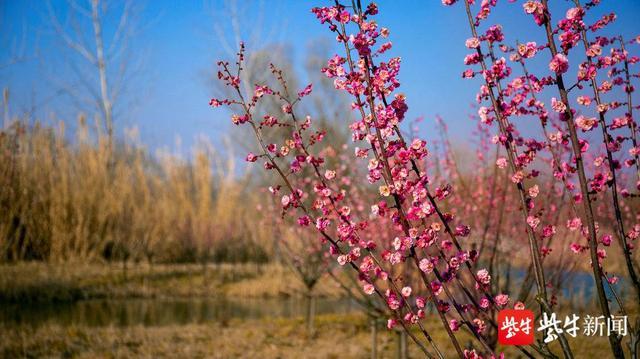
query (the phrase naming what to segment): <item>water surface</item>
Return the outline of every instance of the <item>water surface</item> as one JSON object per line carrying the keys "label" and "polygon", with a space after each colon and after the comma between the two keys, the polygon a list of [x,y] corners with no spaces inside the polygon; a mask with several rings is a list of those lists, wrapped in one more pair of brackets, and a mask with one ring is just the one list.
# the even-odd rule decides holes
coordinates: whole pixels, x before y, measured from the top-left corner
{"label": "water surface", "polygon": [[[173,299],[169,300],[151,299],[121,299],[87,300],[69,303],[45,303],[11,304],[0,305],[0,322],[10,325],[22,324],[37,326],[45,324],[103,326],[130,326],[137,325],[152,326],[218,323],[234,319],[256,319],[268,317],[289,318],[305,316],[307,308],[306,300],[294,298],[280,299],[233,299],[218,298],[214,299]],[[318,298],[315,305],[317,314],[343,314],[357,310],[357,305],[348,299],[330,299]]]}

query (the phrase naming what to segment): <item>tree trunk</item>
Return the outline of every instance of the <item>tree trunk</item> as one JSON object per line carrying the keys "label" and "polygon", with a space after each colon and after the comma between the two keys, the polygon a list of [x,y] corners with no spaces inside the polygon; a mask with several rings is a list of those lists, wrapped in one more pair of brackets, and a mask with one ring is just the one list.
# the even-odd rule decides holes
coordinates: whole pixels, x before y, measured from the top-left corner
{"label": "tree trunk", "polygon": [[309,336],[313,336],[315,333],[315,309],[316,311],[315,305],[316,305],[315,301],[315,297],[313,294],[313,288],[308,288],[307,299],[306,321],[307,331]]}
{"label": "tree trunk", "polygon": [[375,318],[371,320],[371,344],[372,348],[371,351],[371,359],[377,359],[377,322]]}
{"label": "tree trunk", "polygon": [[396,332],[397,334],[396,338],[397,340],[397,351],[396,355],[397,359],[408,359],[407,350],[408,352],[407,341],[407,336],[405,331],[400,330]]}
{"label": "tree trunk", "polygon": [[125,256],[122,260],[123,277],[125,282],[127,281],[127,260]]}

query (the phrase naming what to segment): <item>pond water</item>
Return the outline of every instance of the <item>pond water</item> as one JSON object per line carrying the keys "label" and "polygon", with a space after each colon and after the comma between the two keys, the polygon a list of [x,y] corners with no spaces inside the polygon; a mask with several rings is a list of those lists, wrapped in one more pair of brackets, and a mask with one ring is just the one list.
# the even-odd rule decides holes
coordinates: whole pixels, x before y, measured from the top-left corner
{"label": "pond water", "polygon": [[[21,324],[36,326],[51,323],[62,325],[113,326],[130,326],[137,325],[152,326],[198,324],[224,322],[233,319],[254,319],[266,317],[281,317],[285,318],[302,317],[306,314],[306,301],[302,299],[239,299],[232,300],[221,298],[217,299],[181,299],[171,300],[149,299],[123,299],[89,300],[67,303],[0,304],[0,322],[10,325]],[[348,299],[331,299],[317,298],[316,303],[316,314],[343,314],[358,310],[357,304]]]}
{"label": "pond water", "polygon": [[[0,322],[9,325],[20,324],[34,326],[53,323],[65,326],[72,325],[101,326],[131,326],[135,325],[154,326],[217,323],[223,323],[232,319],[286,318],[303,317],[306,313],[306,300],[302,298],[270,299],[224,298],[214,298],[200,299],[187,298],[183,299],[112,299],[86,300],[75,302],[67,302],[14,304],[0,303]],[[593,279],[589,273],[574,273],[565,280],[569,282],[562,292],[562,296],[574,305],[593,302]],[[316,298],[316,314],[341,314],[359,311],[358,304],[349,299],[338,299]],[[516,269],[511,273],[518,284],[525,275],[525,270]],[[607,296],[611,297],[611,289],[606,285]],[[624,288],[618,283],[617,290]]]}

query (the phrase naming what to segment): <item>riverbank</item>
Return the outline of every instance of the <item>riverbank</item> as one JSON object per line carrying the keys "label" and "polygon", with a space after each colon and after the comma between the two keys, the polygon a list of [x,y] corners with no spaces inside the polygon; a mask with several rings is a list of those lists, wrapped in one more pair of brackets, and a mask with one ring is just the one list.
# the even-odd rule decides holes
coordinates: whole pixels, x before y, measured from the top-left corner
{"label": "riverbank", "polygon": [[[49,325],[36,328],[25,326],[7,328],[0,326],[0,357],[12,358],[27,357],[63,357],[86,358],[120,357],[181,358],[362,358],[371,357],[371,323],[361,314],[348,315],[322,315],[317,318],[315,335],[311,338],[306,332],[302,319],[233,320],[225,323],[217,323],[158,326],[102,327]],[[579,336],[570,340],[576,358],[595,357],[608,358],[608,345],[605,337],[595,338]],[[397,334],[380,327],[377,334],[377,350],[380,358],[394,358],[397,350]],[[424,323],[444,353],[453,354],[453,349],[446,338],[446,334],[440,327],[436,317],[428,318]],[[414,343],[409,343],[409,357],[416,358],[422,357]],[[514,347],[498,348],[505,351],[506,357],[517,357]],[[462,343],[469,342],[463,335]]]}
{"label": "riverbank", "polygon": [[[0,302],[9,303],[54,302],[65,302],[92,299],[151,298],[157,299],[230,297],[241,296],[245,298],[279,298],[295,296],[303,296],[306,292],[302,284],[289,269],[278,265],[234,264],[209,265],[205,266],[194,264],[175,264],[167,265],[129,264],[126,268],[118,264],[66,264],[62,265],[32,262],[0,265]],[[320,297],[339,297],[341,293],[338,287],[329,277],[322,278],[314,290],[315,294]]]}
{"label": "riverbank", "polygon": [[[306,330],[303,286],[287,268],[273,265],[224,265],[203,267],[199,265],[129,265],[125,271],[122,266],[77,264],[53,265],[38,263],[20,263],[0,266],[0,299],[10,315],[4,315],[0,323],[0,357],[14,358],[57,357],[91,358],[112,357],[200,357],[223,358],[235,357],[288,358],[362,358],[371,356],[371,324],[363,314],[341,299],[341,291],[330,278],[323,278],[315,289],[316,295],[324,300],[318,300],[314,335],[310,336]],[[608,345],[605,337],[592,338],[580,335],[569,339],[576,357],[608,357]],[[386,330],[381,323],[377,336],[379,358],[395,357],[397,349],[397,334]],[[443,352],[454,353],[437,317],[429,315],[423,323]],[[410,357],[421,357],[417,347],[409,343]],[[497,349],[506,351],[507,357],[518,356],[512,347]],[[469,343],[470,339],[461,334],[461,344]],[[20,307],[21,312],[11,310],[11,306]]]}

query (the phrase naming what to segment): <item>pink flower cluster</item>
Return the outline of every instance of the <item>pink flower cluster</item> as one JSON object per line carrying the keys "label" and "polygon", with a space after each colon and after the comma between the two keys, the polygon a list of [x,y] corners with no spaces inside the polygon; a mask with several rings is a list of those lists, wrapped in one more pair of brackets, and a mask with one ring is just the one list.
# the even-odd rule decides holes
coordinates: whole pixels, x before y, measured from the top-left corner
{"label": "pink flower cluster", "polygon": [[[372,2],[364,8],[358,2],[349,7],[339,4],[311,9],[315,17],[333,33],[343,52],[330,58],[321,72],[333,81],[334,88],[349,95],[355,119],[349,126],[355,158],[362,163],[363,177],[376,190],[365,205],[357,205],[357,192],[339,168],[329,167],[324,154],[316,149],[328,133],[316,129],[310,116],[300,117],[296,105],[313,92],[311,84],[290,95],[282,73],[274,66],[270,67],[281,88],[257,83],[248,102],[240,89],[240,76],[244,55],[243,47],[234,66],[220,61],[219,79],[238,94],[234,99],[211,99],[211,106],[226,106],[241,110],[231,116],[232,123],[249,129],[257,140],[260,152],[246,155],[247,162],[261,162],[280,179],[268,189],[277,198],[283,214],[294,215],[299,228],[315,229],[337,264],[356,271],[362,293],[376,296],[385,303],[388,313],[387,327],[401,326],[408,334],[414,325],[440,355],[422,321],[431,305],[460,357],[499,357],[490,347],[495,312],[508,305],[511,297],[498,291],[492,276],[493,257],[488,268],[479,267],[492,219],[491,212],[501,207],[500,221],[506,212],[512,238],[526,238],[526,246],[514,239],[514,246],[526,248],[530,264],[529,273],[537,289],[536,298],[545,313],[558,303],[554,287],[545,276],[545,265],[553,256],[553,242],[560,232],[571,241],[563,247],[579,255],[589,254],[604,317],[608,315],[602,277],[612,286],[618,279],[606,273],[607,249],[617,240],[623,250],[630,278],[637,274],[630,254],[640,233],[640,217],[622,200],[637,196],[640,189],[640,156],[632,103],[634,73],[628,68],[640,61],[624,48],[640,41],[640,37],[628,43],[618,37],[594,36],[616,18],[612,13],[589,23],[590,10],[600,2],[592,1],[583,6],[577,0],[554,25],[546,0],[524,2],[524,13],[532,18],[548,42],[539,44],[533,41],[511,45],[500,24],[484,25],[497,5],[497,0],[441,0],[447,7],[462,1],[467,10],[470,36],[464,43],[469,52],[464,58],[463,78],[481,81],[476,98],[480,146],[476,158],[483,160],[495,144],[494,177],[478,174],[472,189],[465,188],[463,177],[448,159],[444,160],[451,183],[428,172],[432,155],[420,136],[409,137],[399,129],[407,122],[407,97],[398,91],[401,60],[388,54],[393,48],[388,31],[374,20],[379,8]],[[482,350],[463,350],[456,334],[464,326]],[[258,115],[256,110],[265,97],[280,102],[281,112]],[[473,218],[460,219],[480,212],[474,199],[482,200],[488,215],[484,223]],[[540,133],[526,136],[517,128],[522,121],[536,124]],[[532,74],[527,66],[536,58],[543,58],[545,68]],[[388,238],[373,238],[370,229],[376,226],[388,229]],[[269,130],[286,131],[286,139],[270,140]],[[502,194],[495,190],[499,174],[506,179]],[[475,237],[482,238],[479,251],[466,242]],[[429,357],[427,347],[412,333],[412,338]],[[561,334],[562,350],[570,357],[567,341]],[[602,144],[587,135],[602,131]],[[575,56],[583,59],[577,65],[569,63]],[[627,177],[636,185],[624,188]],[[624,93],[624,99],[615,99],[614,93]],[[358,207],[371,208],[364,216]],[[609,207],[597,205],[605,200]]]}

